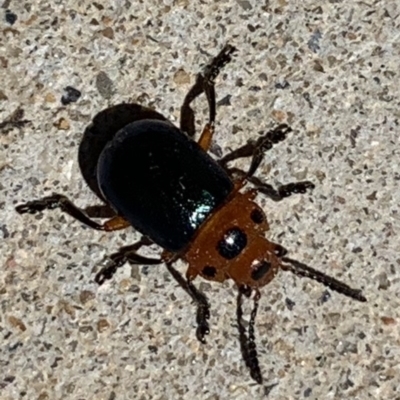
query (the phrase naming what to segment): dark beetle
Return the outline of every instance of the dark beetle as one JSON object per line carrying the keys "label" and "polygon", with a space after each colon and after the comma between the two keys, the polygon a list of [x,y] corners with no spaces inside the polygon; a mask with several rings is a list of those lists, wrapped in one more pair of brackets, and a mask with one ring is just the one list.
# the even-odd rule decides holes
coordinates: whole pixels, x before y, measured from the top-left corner
{"label": "dark beetle", "polygon": [[168,251],[176,253],[182,251],[188,246],[202,222],[220,205],[224,202],[233,189],[233,183],[224,169],[220,166],[191,139],[182,133],[179,129],[167,122],[154,120],[141,120],[132,123],[121,129],[112,141],[107,144],[100,156],[97,169],[98,183],[102,194],[115,209],[119,215],[123,215],[137,230]]}
{"label": "dark beetle", "polygon": [[[227,45],[197,77],[196,82],[185,98],[181,111],[180,130],[159,113],[136,104],[121,104],[99,113],[86,131],[79,150],[79,162],[84,179],[105,205],[81,210],[64,196],[57,194],[17,206],[18,213],[35,213],[47,209],[58,208],[94,229],[111,231],[132,226],[144,235],[137,243],[124,247],[110,256],[110,263],[97,274],[95,280],[100,284],[112,277],[116,270],[126,262],[133,264],[164,264],[176,280],[197,304],[197,337],[203,344],[208,333],[209,305],[207,298],[191,283],[198,274],[208,280],[221,282],[231,278],[238,287],[237,318],[242,355],[253,379],[262,384],[255,342],[254,327],[260,294],[259,288],[269,283],[281,269],[319,281],[333,290],[359,301],[366,301],[360,290],[355,289],[306,265],[285,256],[287,252],[283,247],[266,239],[263,234],[270,228],[263,210],[253,201],[258,191],[277,201],[294,193],[302,193],[315,186],[309,181],[288,184],[275,189],[254,176],[265,151],[284,139],[291,128],[283,124],[216,161],[207,154],[213,134],[216,110],[214,85],[216,77],[235,51],[234,47]],[[195,133],[194,113],[190,106],[191,102],[203,92],[206,96],[209,107],[209,119],[197,143],[192,140]],[[249,297],[254,292],[254,306],[247,330],[242,322],[242,296]],[[160,245],[164,250],[160,258],[148,258],[138,254],[139,248],[154,243]],[[228,162],[244,157],[252,157],[248,171],[227,167]],[[189,263],[185,280],[172,265],[179,258]],[[107,221],[99,225],[92,217],[109,217]],[[253,189],[242,190],[246,183],[253,184]]]}

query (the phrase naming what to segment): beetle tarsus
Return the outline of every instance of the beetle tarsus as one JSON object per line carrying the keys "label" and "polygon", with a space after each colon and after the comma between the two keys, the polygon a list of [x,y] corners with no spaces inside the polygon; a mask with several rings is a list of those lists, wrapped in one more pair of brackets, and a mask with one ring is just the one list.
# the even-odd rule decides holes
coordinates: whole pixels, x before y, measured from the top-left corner
{"label": "beetle tarsus", "polygon": [[[64,195],[58,194],[54,194],[43,198],[32,201],[16,206],[16,211],[21,214],[27,213],[31,214],[35,214],[42,211],[58,209],[91,228],[96,230],[107,231],[113,231],[123,229],[131,225],[130,223],[122,217],[115,214],[108,205],[88,207],[89,212],[83,210],[78,207]],[[96,213],[102,212],[112,216],[102,224],[96,223],[88,214],[93,214],[95,218],[100,217]]]}
{"label": "beetle tarsus", "polygon": [[247,177],[253,176],[260,165],[264,156],[264,153],[272,148],[274,143],[276,144],[284,140],[289,132],[293,131],[289,126],[285,124],[280,125],[263,136],[262,136],[252,143],[253,149],[251,162],[247,173]]}
{"label": "beetle tarsus", "polygon": [[69,200],[65,196],[57,194],[53,194],[53,195],[36,200],[30,201],[26,203],[17,206],[16,211],[21,214],[27,213],[34,214],[42,211],[46,209],[53,210],[51,209],[62,208],[64,203]]}
{"label": "beetle tarsus", "polygon": [[204,318],[204,313],[202,307],[199,307],[198,309],[196,321],[198,325],[197,329],[196,330],[196,336],[199,341],[203,344],[206,344],[205,335],[208,335],[210,331],[209,326],[207,322]]}
{"label": "beetle tarsus", "polygon": [[215,91],[214,87],[216,79],[221,70],[227,63],[231,61],[232,55],[237,49],[228,44],[224,46],[220,53],[204,68],[203,72],[197,75],[195,83],[188,92],[181,107],[180,129],[191,137],[195,136],[195,121],[194,112],[190,105],[196,98],[204,92],[207,99],[209,110],[209,119],[208,123],[212,128],[214,126],[216,115],[216,108]]}
{"label": "beetle tarsus", "polygon": [[304,181],[300,182],[286,184],[281,186],[276,189],[271,185],[263,182],[258,178],[254,177],[249,177],[248,180],[254,185],[257,190],[267,196],[271,199],[275,201],[280,201],[294,194],[302,194],[306,193],[308,189],[312,189],[316,187],[312,182],[308,181]]}
{"label": "beetle tarsus", "polygon": [[221,165],[226,166],[228,162],[241,158],[252,157],[252,161],[247,176],[252,176],[255,172],[262,160],[264,153],[272,148],[274,144],[276,144],[286,139],[287,135],[292,131],[292,128],[286,124],[281,124],[260,137],[256,140],[249,141],[248,143],[224,156],[219,162]]}
{"label": "beetle tarsus", "polygon": [[[280,124],[275,128],[268,132],[264,135],[265,139],[268,140],[274,144],[276,144],[286,139],[288,133],[292,132],[292,128],[289,125],[285,124]],[[260,145],[262,144],[263,136],[256,141],[260,143]]]}
{"label": "beetle tarsus", "polygon": [[95,277],[95,282],[101,285],[107,280],[110,280],[119,268],[123,266],[127,261],[132,265],[142,264],[140,265],[154,265],[158,264],[163,263],[163,259],[155,259],[142,256],[136,253],[143,246],[147,246],[153,243],[146,237],[142,237],[139,241],[129,246],[125,246],[120,248],[118,252],[114,253],[109,256],[109,263],[98,272]]}
{"label": "beetle tarsus", "polygon": [[202,343],[206,343],[205,339],[205,335],[208,335],[210,331],[208,323],[208,320],[210,316],[210,306],[208,301],[205,295],[196,288],[190,280],[184,279],[182,275],[174,268],[170,262],[167,262],[166,265],[168,270],[180,286],[189,294],[192,299],[196,304],[197,308],[196,317],[196,325],[197,323],[196,335],[197,339]]}
{"label": "beetle tarsus", "polygon": [[307,189],[315,189],[315,185],[311,182],[309,181],[305,181],[303,182],[290,183],[279,187],[278,189],[279,195],[283,198],[291,196],[293,194],[302,194],[306,193]]}
{"label": "beetle tarsus", "polygon": [[228,63],[232,60],[232,56],[236,51],[235,47],[229,44],[226,44],[217,56],[213,58],[212,62],[205,67],[202,74],[205,80],[206,80],[212,85],[214,85],[215,80],[219,73],[222,68]]}
{"label": "beetle tarsus", "polygon": [[96,275],[94,281],[100,286],[106,281],[111,279],[121,265],[116,264],[114,263],[110,263],[110,264],[102,268]]}
{"label": "beetle tarsus", "polygon": [[34,214],[41,212],[45,210],[53,210],[58,208],[64,212],[69,215],[88,226],[94,229],[99,230],[105,230],[105,227],[101,224],[99,224],[87,216],[85,212],[73,204],[66,196],[59,194],[53,194],[53,195],[45,197],[44,198],[28,202],[17,206],[16,211],[21,214],[27,213]]}

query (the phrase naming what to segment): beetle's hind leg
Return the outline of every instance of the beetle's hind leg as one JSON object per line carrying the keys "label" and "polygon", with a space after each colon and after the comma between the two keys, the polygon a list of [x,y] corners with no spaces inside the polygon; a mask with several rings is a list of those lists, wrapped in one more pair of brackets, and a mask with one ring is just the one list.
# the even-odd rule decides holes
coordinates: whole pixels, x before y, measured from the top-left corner
{"label": "beetle's hind leg", "polygon": [[199,143],[204,150],[208,150],[214,130],[214,126],[216,114],[215,85],[215,80],[221,70],[227,63],[231,61],[232,55],[236,50],[232,45],[225,45],[218,55],[204,68],[203,72],[197,75],[195,84],[191,88],[185,97],[181,110],[180,129],[185,132],[190,136],[193,137],[195,133],[195,121],[194,112],[190,105],[198,96],[204,92],[207,98],[209,109],[209,120],[202,133]]}
{"label": "beetle's hind leg", "polygon": [[[112,231],[126,228],[131,225],[125,220],[126,219],[114,214],[108,205],[89,207],[85,211],[76,206],[66,196],[58,194],[53,194],[53,195],[45,197],[41,199],[35,200],[16,206],[16,211],[21,214],[29,213],[30,214],[34,214],[47,210],[59,209],[82,223],[96,230],[108,231]],[[90,213],[95,217],[102,217],[101,214],[113,216],[102,224],[98,223],[91,218]]]}
{"label": "beetle's hind leg", "polygon": [[263,379],[259,365],[254,332],[255,319],[257,314],[260,294],[257,290],[253,299],[254,305],[251,314],[247,334],[243,321],[242,299],[243,295],[250,297],[252,290],[245,286],[243,286],[238,288],[237,307],[237,319],[241,352],[246,365],[250,372],[251,377],[258,383],[262,384]]}
{"label": "beetle's hind leg", "polygon": [[197,308],[196,321],[197,325],[196,336],[199,341],[204,344],[205,342],[205,335],[209,335],[209,329],[208,320],[210,316],[210,306],[208,301],[205,295],[196,288],[190,280],[186,280],[172,265],[172,262],[167,262],[166,264],[168,270],[181,287],[188,293],[196,304]]}

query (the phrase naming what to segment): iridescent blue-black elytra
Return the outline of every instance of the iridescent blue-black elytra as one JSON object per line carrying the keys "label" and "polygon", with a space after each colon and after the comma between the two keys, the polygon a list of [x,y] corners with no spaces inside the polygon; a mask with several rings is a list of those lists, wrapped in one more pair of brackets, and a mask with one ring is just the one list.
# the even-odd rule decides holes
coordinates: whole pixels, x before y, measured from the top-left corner
{"label": "iridescent blue-black elytra", "polygon": [[129,124],[119,131],[104,149],[99,159],[97,169],[99,187],[103,195],[118,213],[131,223],[133,227],[165,249],[174,252],[181,250],[189,244],[199,226],[214,209],[224,201],[233,189],[233,183],[227,174],[199,145],[170,123],[156,120],[141,120]]}

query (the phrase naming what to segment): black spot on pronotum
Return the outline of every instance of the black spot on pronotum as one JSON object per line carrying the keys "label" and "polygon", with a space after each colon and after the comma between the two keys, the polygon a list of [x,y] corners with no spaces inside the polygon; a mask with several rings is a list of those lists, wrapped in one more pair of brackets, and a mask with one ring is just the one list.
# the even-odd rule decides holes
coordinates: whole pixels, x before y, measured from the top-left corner
{"label": "black spot on pronotum", "polygon": [[215,267],[211,266],[207,266],[203,268],[202,273],[203,275],[211,278],[215,277],[217,272]]}
{"label": "black spot on pronotum", "polygon": [[258,224],[261,224],[264,220],[264,216],[262,212],[262,211],[257,208],[256,208],[252,210],[250,214],[250,219],[251,217],[252,221]]}
{"label": "black spot on pronotum", "polygon": [[265,261],[260,262],[262,263],[256,264],[251,273],[251,278],[256,281],[260,280],[261,278],[265,276],[266,272],[267,274],[268,272],[271,267],[271,263]]}
{"label": "black spot on pronotum", "polygon": [[241,253],[242,250],[246,247],[247,243],[247,235],[239,228],[235,227],[230,229],[225,232],[223,239],[220,240],[217,245],[216,248],[219,254],[226,259],[230,260],[234,258]]}

